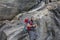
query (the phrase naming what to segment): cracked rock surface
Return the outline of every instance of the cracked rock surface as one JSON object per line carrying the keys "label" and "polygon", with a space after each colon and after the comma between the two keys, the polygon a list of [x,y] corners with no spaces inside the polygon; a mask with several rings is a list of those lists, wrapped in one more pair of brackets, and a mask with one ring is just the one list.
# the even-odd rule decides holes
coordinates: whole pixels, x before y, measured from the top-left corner
{"label": "cracked rock surface", "polygon": [[[45,5],[44,2],[42,4],[46,7],[42,7],[44,8],[40,10],[41,6],[40,6],[35,9],[31,11],[25,12],[21,14],[21,13],[16,16],[16,18],[18,18],[11,21],[9,21],[7,20],[2,23],[5,23],[0,30],[1,34],[0,32],[0,36],[1,40],[29,40],[29,36],[28,33],[24,33],[23,29],[24,27],[24,22],[23,21],[25,17],[29,17],[29,19],[32,15],[35,19],[37,20],[35,20],[38,25],[38,27],[36,29],[38,36],[37,40],[60,40],[60,11],[59,6],[55,9],[48,10]],[[19,20],[16,19],[20,18]],[[1,37],[1,35],[2,35],[2,36]]]}

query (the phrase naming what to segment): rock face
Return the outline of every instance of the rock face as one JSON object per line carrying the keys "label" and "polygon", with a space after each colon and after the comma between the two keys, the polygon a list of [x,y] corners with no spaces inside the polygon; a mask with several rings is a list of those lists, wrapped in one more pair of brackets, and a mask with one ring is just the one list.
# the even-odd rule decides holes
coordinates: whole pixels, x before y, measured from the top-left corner
{"label": "rock face", "polygon": [[[23,28],[24,28],[24,24],[23,24],[23,21],[25,17],[29,17],[29,18],[32,16],[37,20],[35,20],[38,26],[36,29],[38,36],[37,40],[60,40],[60,9],[59,9],[59,6],[56,9],[53,9],[53,10],[51,9],[51,10],[48,10],[46,7],[43,9],[42,10],[36,10],[32,12],[21,13],[24,15],[20,16],[21,19],[20,20],[4,21],[5,25],[0,29],[0,32],[1,34],[0,35],[1,40],[3,39],[4,40],[7,39],[7,40],[29,40],[29,37],[27,33],[24,33]],[[1,35],[2,35],[3,38],[1,38]],[[5,37],[3,37],[4,35]],[[5,37],[7,37],[5,38]],[[39,9],[39,8],[38,8]],[[19,16],[19,15],[18,15]]]}
{"label": "rock face", "polygon": [[40,25],[41,29],[40,36],[41,37],[40,40],[60,40],[60,9],[56,8],[58,9],[51,10],[47,12],[49,13],[47,14],[40,19]]}
{"label": "rock face", "polygon": [[38,1],[36,0],[0,0],[0,20],[2,20],[9,19],[9,20],[13,18],[15,16],[20,12],[22,11],[26,11],[33,7],[34,6],[38,4]]}
{"label": "rock face", "polygon": [[11,19],[16,15],[18,11],[17,10],[17,9],[14,4],[8,3],[0,2],[0,20]]}
{"label": "rock face", "polygon": [[52,28],[54,32],[52,32],[53,36],[53,39],[56,40],[60,40],[60,20],[59,22],[60,18],[60,9],[56,8],[58,9],[52,10],[50,11],[54,13],[53,14],[51,17],[53,21],[53,27]]}

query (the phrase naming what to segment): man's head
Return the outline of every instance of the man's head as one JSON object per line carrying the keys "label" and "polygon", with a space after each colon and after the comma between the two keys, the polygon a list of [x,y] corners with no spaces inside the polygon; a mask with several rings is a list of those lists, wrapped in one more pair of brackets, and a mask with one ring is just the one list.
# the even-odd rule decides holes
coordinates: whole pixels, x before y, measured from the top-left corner
{"label": "man's head", "polygon": [[34,20],[34,17],[32,15],[31,20]]}

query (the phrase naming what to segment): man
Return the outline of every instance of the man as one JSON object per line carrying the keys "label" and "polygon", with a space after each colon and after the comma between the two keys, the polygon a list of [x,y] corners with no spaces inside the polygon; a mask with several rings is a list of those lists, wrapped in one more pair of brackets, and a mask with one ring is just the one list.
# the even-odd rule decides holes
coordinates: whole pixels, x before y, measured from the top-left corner
{"label": "man", "polygon": [[36,27],[37,25],[34,21],[34,17],[31,17],[31,20],[28,22],[27,27],[28,32],[30,40],[36,40],[37,36],[36,31]]}
{"label": "man", "polygon": [[30,19],[26,17],[24,20],[25,26],[23,30],[25,31],[23,32],[27,32],[27,25],[29,20]]}

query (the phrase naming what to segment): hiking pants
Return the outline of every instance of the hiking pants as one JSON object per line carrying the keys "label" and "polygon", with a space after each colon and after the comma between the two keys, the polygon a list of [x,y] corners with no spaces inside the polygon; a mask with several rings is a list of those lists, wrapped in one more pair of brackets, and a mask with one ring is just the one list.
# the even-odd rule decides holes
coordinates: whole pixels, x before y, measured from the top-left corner
{"label": "hiking pants", "polygon": [[34,31],[30,31],[28,32],[30,40],[36,40],[37,36],[36,32]]}

